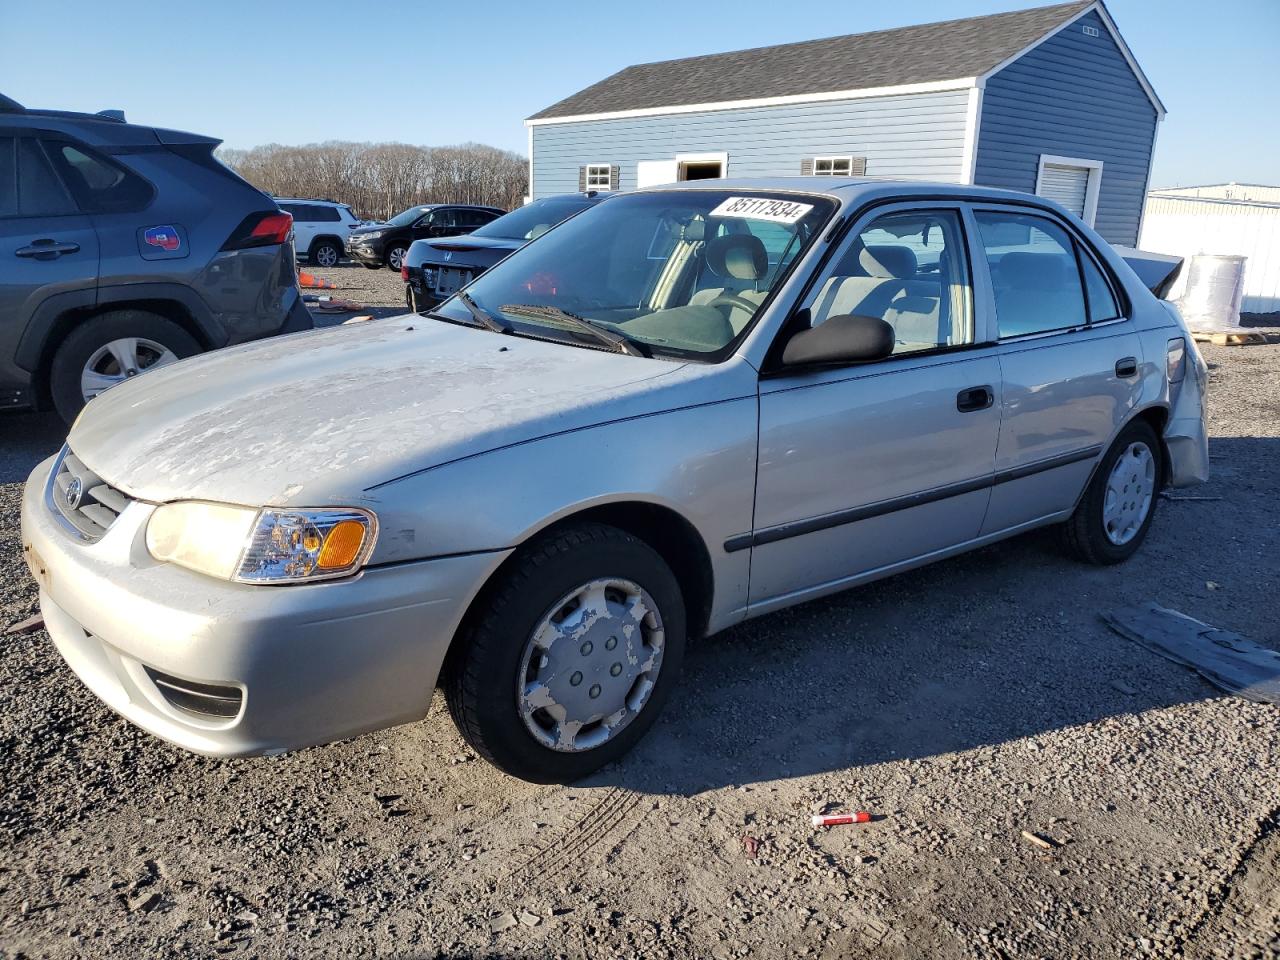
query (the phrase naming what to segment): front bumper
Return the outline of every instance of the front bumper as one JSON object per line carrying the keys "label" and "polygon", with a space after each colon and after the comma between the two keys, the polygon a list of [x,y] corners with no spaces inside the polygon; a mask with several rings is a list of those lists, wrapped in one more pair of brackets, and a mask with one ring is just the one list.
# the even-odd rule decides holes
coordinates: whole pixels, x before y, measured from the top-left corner
{"label": "front bumper", "polygon": [[384,252],[381,244],[353,242],[349,237],[345,245],[345,251],[348,258],[364,264],[375,264],[382,265]]}
{"label": "front bumper", "polygon": [[[99,541],[88,544],[68,533],[45,499],[51,459],[38,466],[27,483],[22,506],[22,537],[27,559],[40,585],[41,610],[57,649],[86,686],[120,714],[150,732],[189,750],[219,756],[271,754],[339,739],[424,717],[445,655],[471,598],[507,553],[489,553],[367,569],[347,580],[292,586],[253,586],[222,581],[153,560],[145,549],[145,525],[155,506],[139,501],[131,503]],[[156,683],[156,674],[193,690],[214,689],[235,694],[234,716],[200,715],[170,687]]]}

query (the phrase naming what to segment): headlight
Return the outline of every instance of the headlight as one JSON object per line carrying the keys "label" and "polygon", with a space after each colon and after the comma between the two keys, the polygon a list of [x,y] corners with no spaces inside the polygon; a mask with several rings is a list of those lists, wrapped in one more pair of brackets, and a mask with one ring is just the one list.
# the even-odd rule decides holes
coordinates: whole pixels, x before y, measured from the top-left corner
{"label": "headlight", "polygon": [[374,239],[382,236],[385,231],[374,231],[357,235],[353,238],[358,242],[361,241]]}
{"label": "headlight", "polygon": [[372,514],[355,508],[294,510],[283,508],[254,509],[207,502],[187,501],[158,506],[147,523],[146,542],[152,557],[213,576],[245,583],[293,583],[340,577],[354,572],[366,561],[376,537],[376,520]]}

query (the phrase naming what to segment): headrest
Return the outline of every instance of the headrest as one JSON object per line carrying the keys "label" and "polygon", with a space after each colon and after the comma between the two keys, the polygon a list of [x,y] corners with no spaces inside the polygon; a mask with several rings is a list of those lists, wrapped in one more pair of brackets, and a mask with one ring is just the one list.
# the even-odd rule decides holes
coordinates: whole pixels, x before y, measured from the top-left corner
{"label": "headrest", "polygon": [[900,245],[869,245],[864,247],[859,256],[859,263],[867,272],[868,276],[880,278],[909,279],[917,275],[917,258],[914,252],[908,247]]}
{"label": "headrest", "polygon": [[1018,289],[1047,292],[1061,290],[1064,284],[1067,263],[1065,257],[1059,254],[1022,252],[1009,252],[1000,257],[998,272],[1000,280],[1004,286]]}
{"label": "headrest", "polygon": [[706,243],[705,252],[707,265],[718,277],[742,280],[758,280],[768,271],[768,259],[764,244],[751,234],[734,234],[715,238]]}

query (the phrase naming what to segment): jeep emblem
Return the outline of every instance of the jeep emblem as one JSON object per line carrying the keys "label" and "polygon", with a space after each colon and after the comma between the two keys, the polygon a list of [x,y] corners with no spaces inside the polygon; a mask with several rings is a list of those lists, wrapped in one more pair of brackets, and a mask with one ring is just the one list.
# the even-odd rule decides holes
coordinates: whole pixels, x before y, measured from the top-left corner
{"label": "jeep emblem", "polygon": [[79,507],[83,493],[83,485],[81,480],[74,476],[70,481],[64,493],[64,501],[68,509],[74,510]]}

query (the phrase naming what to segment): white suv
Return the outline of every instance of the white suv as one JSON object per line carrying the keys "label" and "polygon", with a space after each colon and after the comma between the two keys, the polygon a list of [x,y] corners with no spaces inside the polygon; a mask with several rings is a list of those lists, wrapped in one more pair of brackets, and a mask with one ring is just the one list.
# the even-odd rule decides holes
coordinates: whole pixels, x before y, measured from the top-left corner
{"label": "white suv", "polygon": [[275,198],[279,208],[293,216],[295,250],[300,258],[305,256],[312,264],[323,267],[335,266],[343,254],[345,240],[348,234],[361,223],[349,206],[334,201],[285,198]]}

